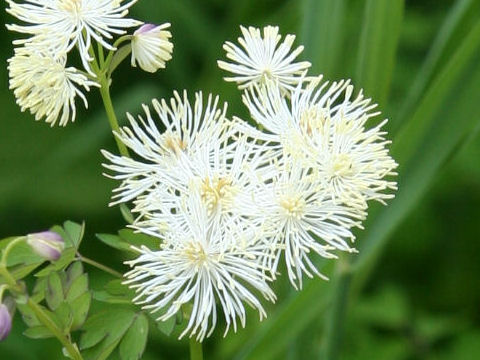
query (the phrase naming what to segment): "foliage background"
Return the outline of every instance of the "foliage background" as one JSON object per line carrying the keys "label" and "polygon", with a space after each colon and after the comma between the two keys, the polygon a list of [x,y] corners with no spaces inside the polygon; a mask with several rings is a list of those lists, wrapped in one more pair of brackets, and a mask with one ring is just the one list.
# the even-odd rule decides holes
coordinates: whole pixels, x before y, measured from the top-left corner
{"label": "foliage background", "polygon": [[[259,26],[278,23],[282,33],[298,33],[297,44],[307,45],[303,56],[314,63],[313,70],[332,79],[350,77],[378,102],[389,122],[390,138],[402,137],[393,154],[400,162],[399,197],[388,211],[374,208],[370,221],[373,230],[358,231],[358,248],[365,241],[366,253],[375,248],[350,293],[340,353],[343,359],[480,359],[480,248],[478,224],[480,217],[480,137],[476,136],[479,122],[478,103],[480,99],[480,36],[466,43],[479,22],[480,1],[426,0],[389,1],[377,0],[163,0],[141,0],[133,7],[132,16],[150,22],[172,22],[174,57],[165,70],[151,76],[124,63],[114,75],[113,95],[118,114],[140,112],[140,103],[170,95],[173,89],[219,93],[229,104],[229,113],[248,118],[235,86],[222,81],[223,72],[216,67],[216,60],[223,57],[222,45],[225,40],[234,40],[239,34],[238,24]],[[42,230],[68,219],[87,222],[87,233],[82,252],[121,270],[122,257],[95,239],[94,233],[114,232],[125,225],[117,209],[107,206],[114,182],[102,176],[100,148],[116,151],[97,93],[89,94],[89,111],[80,110],[76,122],[64,128],[52,128],[19,111],[9,90],[6,61],[13,53],[11,42],[14,35],[1,29],[0,98],[0,238]],[[250,316],[246,329],[223,340],[221,328],[206,344],[206,359],[305,359],[318,358],[329,335],[328,320],[332,312],[325,289],[336,288],[335,271],[328,264],[324,271],[334,279],[329,283],[308,287],[302,294],[305,302],[295,303],[299,295],[280,287],[279,303],[270,309],[271,316],[261,326]],[[24,326],[17,315],[11,337],[0,344],[0,359],[60,359],[59,345],[54,341],[34,341],[21,336]],[[168,338],[157,331],[152,333],[144,359],[179,359],[187,357],[187,342]],[[442,39],[446,41],[435,61],[429,76],[421,70],[431,46]],[[462,4],[471,8],[455,23],[452,32],[445,31],[445,22]],[[414,84],[425,80],[411,107],[404,107]],[[90,276],[92,288],[101,283],[103,276],[92,270]],[[463,46],[470,46],[468,54],[462,57],[457,52]],[[369,247],[375,235],[384,246]],[[2,23],[9,23],[13,20],[2,11]],[[302,320],[301,312],[310,314]]]}

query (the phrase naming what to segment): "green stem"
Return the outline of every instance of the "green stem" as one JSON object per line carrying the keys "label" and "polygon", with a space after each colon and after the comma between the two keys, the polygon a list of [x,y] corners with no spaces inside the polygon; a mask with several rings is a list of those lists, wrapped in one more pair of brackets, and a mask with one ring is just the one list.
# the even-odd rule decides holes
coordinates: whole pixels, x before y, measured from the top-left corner
{"label": "green stem", "polygon": [[78,255],[78,260],[82,261],[82,262],[90,265],[97,268],[116,277],[122,278],[123,276],[121,273],[109,267],[97,262],[97,261],[90,259],[79,254]]}
{"label": "green stem", "polygon": [[202,343],[196,341],[194,337],[193,336],[191,339],[190,337],[190,360],[203,360],[203,354],[202,347]]}
{"label": "green stem", "polygon": [[7,267],[8,256],[10,252],[16,245],[25,240],[25,236],[21,236],[16,238],[9,243],[3,251],[3,252],[0,265],[4,267]]}
{"label": "green stem", "polygon": [[70,340],[57,326],[52,320],[44,311],[40,306],[31,299],[28,299],[27,304],[30,308],[35,314],[39,321],[59,340],[66,350],[72,359],[77,360],[83,360],[82,356],[79,351],[76,345],[72,344]]}
{"label": "green stem", "polygon": [[350,291],[350,287],[352,276],[350,264],[348,261],[341,258],[338,264],[339,268],[339,272],[331,304],[331,311],[327,320],[325,333],[326,337],[325,355],[323,358],[326,360],[335,360],[339,358],[342,342],[344,321],[345,321],[347,305]]}
{"label": "green stem", "polygon": [[[111,129],[117,133],[120,129],[119,124],[116,116],[110,94],[109,86],[109,80],[102,74],[98,75],[102,77],[99,79],[100,87],[100,91],[103,102],[105,109],[110,125]],[[115,136],[115,140],[120,153],[123,156],[129,157],[129,153],[125,145]]]}

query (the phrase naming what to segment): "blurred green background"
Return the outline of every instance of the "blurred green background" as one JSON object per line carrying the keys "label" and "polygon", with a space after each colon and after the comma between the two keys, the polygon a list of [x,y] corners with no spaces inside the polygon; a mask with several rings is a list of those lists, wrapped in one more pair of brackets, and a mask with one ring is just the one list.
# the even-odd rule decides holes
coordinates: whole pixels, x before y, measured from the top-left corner
{"label": "blurred green background", "polygon": [[[341,359],[429,359],[480,359],[480,246],[478,225],[480,218],[480,139],[478,135],[480,91],[480,0],[191,0],[141,0],[131,9],[132,16],[147,22],[172,24],[174,55],[166,70],[152,75],[130,68],[128,60],[116,71],[112,90],[117,112],[124,121],[124,112],[140,113],[140,103],[171,95],[173,89],[219,93],[223,101],[229,101],[229,113],[248,118],[235,85],[222,82],[223,72],[216,67],[216,60],[223,58],[222,43],[239,37],[239,25],[279,24],[282,34],[293,33],[298,35],[296,44],[306,45],[302,57],[313,62],[313,73],[324,73],[328,79],[350,78],[378,103],[389,123],[387,127],[394,142],[392,153],[400,164],[398,196],[388,208],[374,205],[365,231],[357,231],[359,254],[348,260],[356,273],[346,279],[338,275],[332,263],[323,270],[333,279],[328,283],[318,279],[308,282],[302,293],[294,293],[285,286],[278,286],[279,302],[269,309],[269,318],[260,325],[251,313],[246,329],[222,339],[222,325],[205,345],[206,359],[305,359],[324,358],[325,344],[341,325],[342,336],[334,340]],[[8,85],[6,61],[13,53],[11,42],[14,36],[3,28],[1,36],[0,151],[0,238],[43,230],[68,219],[88,224],[83,252],[122,271],[122,257],[95,239],[94,233],[115,232],[125,225],[118,209],[107,207],[114,182],[102,176],[100,148],[116,151],[97,91],[89,93],[89,110],[80,109],[76,122],[64,128],[52,128],[19,111]],[[31,340],[20,335],[25,328],[17,315],[12,336],[0,344],[0,360],[61,359],[56,341]],[[144,359],[182,359],[188,356],[187,342],[168,338],[157,331],[152,333]],[[340,298],[349,305],[337,324],[331,322]],[[102,275],[91,271],[92,288],[102,281]],[[1,11],[2,23],[10,23],[14,20]]]}

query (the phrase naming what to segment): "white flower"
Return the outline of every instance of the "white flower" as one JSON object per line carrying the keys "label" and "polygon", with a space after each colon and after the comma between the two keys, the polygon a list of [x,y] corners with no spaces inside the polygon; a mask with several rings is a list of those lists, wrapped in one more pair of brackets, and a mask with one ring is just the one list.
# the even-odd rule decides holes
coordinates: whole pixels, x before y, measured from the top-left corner
{"label": "white flower", "polygon": [[225,78],[226,81],[232,81],[237,83],[239,88],[243,89],[247,88],[253,84],[259,84],[263,83],[268,79],[278,81],[279,85],[285,90],[291,90],[298,84],[311,65],[308,61],[294,62],[295,58],[303,51],[303,45],[292,51],[291,50],[295,37],[294,35],[287,35],[282,43],[280,43],[281,37],[278,32],[278,27],[268,26],[263,29],[263,38],[260,29],[252,27],[246,28],[241,26],[243,37],[237,39],[242,48],[228,41],[223,45],[228,57],[233,62],[218,61],[218,67],[231,73],[235,76]]}
{"label": "white flower", "polygon": [[291,161],[293,159],[286,159],[284,165],[278,169],[272,182],[265,185],[260,201],[267,230],[271,234],[268,241],[272,252],[276,253],[275,257],[265,257],[269,269],[275,274],[282,251],[284,255],[288,274],[291,284],[297,289],[302,287],[303,273],[312,278],[312,273],[322,277],[312,261],[311,257],[313,252],[325,258],[337,258],[331,251],[336,249],[351,252],[356,251],[349,246],[348,241],[354,241],[354,236],[350,230],[353,227],[361,227],[361,223],[366,214],[360,210],[336,203],[327,189],[323,187],[319,174],[313,169],[305,169]]}
{"label": "white flower", "polygon": [[144,193],[149,192],[159,186],[165,186],[172,182],[170,174],[171,169],[179,169],[175,173],[189,171],[190,165],[187,159],[197,152],[203,145],[211,141],[221,143],[227,139],[231,126],[231,122],[225,118],[227,103],[220,109],[217,97],[209,95],[205,105],[202,92],[196,93],[194,106],[192,107],[185,91],[182,98],[176,91],[168,103],[165,99],[152,101],[159,123],[164,129],[159,129],[148,107],[144,106],[146,120],[139,116],[139,123],[129,114],[130,127],[124,127],[115,135],[142,160],[134,160],[130,158],[117,156],[103,150],[104,156],[108,158],[112,164],[104,164],[105,167],[117,173],[113,178],[124,182],[116,191],[112,205],[122,202],[127,202]]}
{"label": "white flower", "polygon": [[148,24],[143,25],[134,32],[131,44],[132,45],[131,64],[134,67],[138,61],[139,66],[145,71],[155,73],[158,69],[165,68],[165,63],[172,58],[173,45],[170,41],[171,33],[165,29],[169,28],[171,24],[167,23],[159,26]]}
{"label": "white flower", "polygon": [[106,41],[112,39],[112,34],[120,35],[125,33],[124,28],[137,26],[142,23],[133,19],[123,18],[128,14],[128,10],[137,0],[124,1],[123,0],[27,0],[22,5],[11,0],[7,0],[8,5],[7,12],[16,17],[28,25],[7,25],[8,29],[35,36],[28,39],[18,41],[15,43],[30,43],[41,48],[47,48],[54,53],[63,54],[70,51],[73,47],[78,46],[83,65],[90,72],[89,63],[92,59],[88,52],[93,39],[109,50],[115,49]]}
{"label": "white flower", "polygon": [[191,197],[187,206],[188,210],[182,213],[188,226],[167,234],[160,250],[152,251],[144,247],[137,249],[141,255],[135,260],[128,263],[134,268],[124,276],[128,279],[126,283],[137,291],[137,297],[133,301],[154,312],[163,311],[157,320],[164,321],[173,316],[186,304],[191,303],[191,310],[186,328],[179,337],[189,334],[199,341],[211,335],[216,325],[218,316],[217,305],[222,309],[226,322],[226,333],[231,325],[236,332],[238,318],[243,328],[246,320],[245,302],[258,311],[261,319],[267,316],[256,294],[262,294],[267,300],[274,301],[276,297],[266,282],[270,281],[256,258],[264,253],[263,245],[253,242],[240,243],[241,233],[231,239],[232,234],[218,229],[213,229],[208,226],[208,215],[199,198]]}
{"label": "white flower", "polygon": [[301,164],[315,168],[320,173],[325,185],[337,201],[361,208],[366,208],[366,201],[374,199],[383,203],[385,199],[390,199],[394,195],[383,193],[387,190],[396,190],[396,183],[384,178],[395,175],[394,169],[398,166],[388,153],[387,147],[390,142],[383,137],[387,134],[381,129],[386,120],[371,128],[366,128],[366,121],[380,114],[370,112],[377,104],[370,104],[371,100],[364,98],[361,92],[356,98],[352,99],[353,87],[346,81],[335,82],[330,85],[320,77],[298,86],[288,99],[283,96],[280,86],[273,82],[268,82],[266,86],[252,89],[244,94],[244,101],[254,119],[272,133],[283,146],[283,151]]}
{"label": "white flower", "polygon": [[85,107],[89,107],[87,101],[79,86],[89,91],[90,86],[98,86],[95,82],[89,81],[86,76],[78,72],[76,68],[71,67],[65,68],[66,57],[53,57],[49,52],[43,52],[27,47],[15,48],[15,55],[8,60],[8,67],[10,80],[9,84],[14,93],[16,100],[22,111],[28,110],[35,116],[35,120],[43,119],[53,127],[59,119],[59,125],[64,126],[69,122],[75,120],[76,112],[75,99],[77,95],[83,100]]}

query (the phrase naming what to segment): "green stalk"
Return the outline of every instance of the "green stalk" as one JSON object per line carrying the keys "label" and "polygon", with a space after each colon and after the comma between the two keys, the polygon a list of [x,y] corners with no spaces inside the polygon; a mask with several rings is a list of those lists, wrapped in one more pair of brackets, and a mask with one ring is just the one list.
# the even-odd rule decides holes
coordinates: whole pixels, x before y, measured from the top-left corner
{"label": "green stalk", "polygon": [[77,360],[84,360],[78,349],[75,345],[71,343],[70,339],[62,332],[52,320],[43,310],[40,306],[31,299],[28,299],[27,304],[30,308],[35,314],[39,321],[59,340],[66,350],[72,359]]}
{"label": "green stalk", "polygon": [[326,336],[325,351],[325,356],[321,358],[328,360],[335,360],[339,358],[342,341],[343,331],[346,315],[350,290],[350,286],[352,278],[352,274],[349,261],[344,259],[339,259],[339,270],[332,299],[330,314],[327,320],[325,332]]}
{"label": "green stalk", "polygon": [[113,269],[102,264],[97,262],[97,261],[90,259],[79,254],[78,255],[78,260],[82,261],[82,262],[90,265],[97,268],[98,269],[110,274],[116,277],[122,278],[123,276],[122,274]]}
{"label": "green stalk", "polygon": [[[118,121],[116,116],[111,98],[110,92],[110,88],[109,79],[106,78],[104,74],[99,74],[100,92],[110,126],[114,132],[118,132],[120,129]],[[129,153],[125,145],[115,136],[115,140],[120,153],[123,156],[129,157]]]}
{"label": "green stalk", "polygon": [[193,336],[190,340],[189,345],[190,343],[190,359],[193,360],[203,360],[203,355],[202,344],[203,343],[197,342]]}

